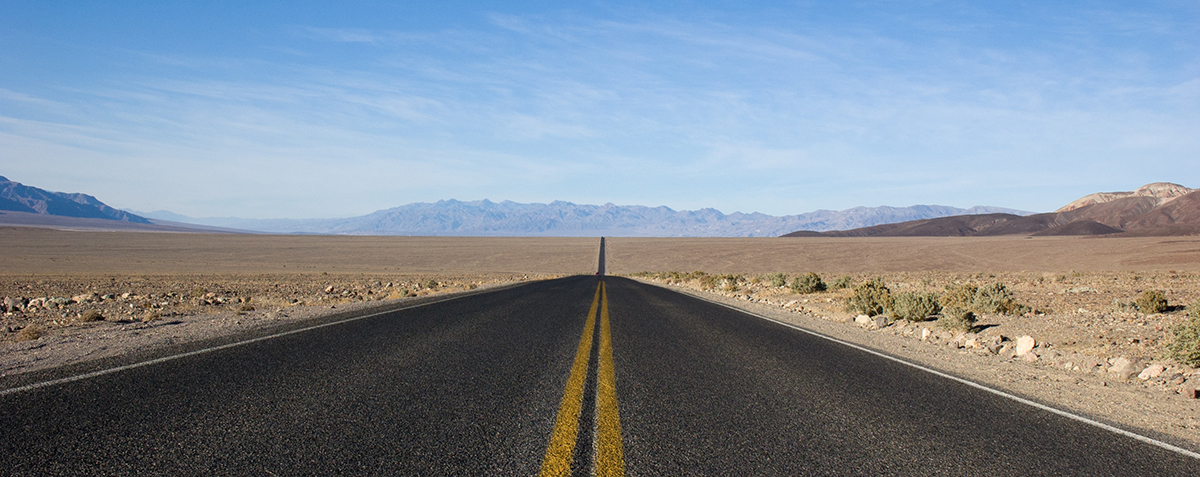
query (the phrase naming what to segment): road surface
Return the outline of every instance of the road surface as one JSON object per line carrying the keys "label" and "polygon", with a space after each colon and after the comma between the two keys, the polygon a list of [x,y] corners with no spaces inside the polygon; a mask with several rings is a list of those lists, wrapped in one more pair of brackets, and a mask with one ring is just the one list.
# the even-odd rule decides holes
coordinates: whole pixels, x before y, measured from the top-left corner
{"label": "road surface", "polygon": [[1195,475],[1200,469],[1197,459],[1075,421],[765,320],[678,293],[618,277],[576,276],[472,295],[68,382],[0,392],[0,470],[9,475],[330,475],[526,475],[564,473],[579,475],[906,475]]}

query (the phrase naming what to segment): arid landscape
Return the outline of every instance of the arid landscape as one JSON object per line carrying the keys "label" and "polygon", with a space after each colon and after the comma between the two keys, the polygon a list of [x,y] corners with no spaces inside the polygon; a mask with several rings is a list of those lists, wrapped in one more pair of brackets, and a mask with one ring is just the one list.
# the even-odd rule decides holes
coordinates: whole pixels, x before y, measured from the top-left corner
{"label": "arid landscape", "polygon": [[[611,274],[629,275],[730,303],[1048,402],[1179,440],[1196,441],[1198,403],[1186,393],[1200,383],[1200,372],[1163,357],[1174,327],[1188,320],[1184,306],[1200,299],[1200,237],[1015,237],[979,238],[912,237],[870,238],[682,239],[609,238],[608,269]],[[0,294],[6,298],[1,359],[6,376],[348,310],[517,282],[594,272],[597,240],[577,238],[444,238],[289,236],[115,232],[74,232],[35,228],[1,228]],[[803,295],[771,283],[774,274],[785,274],[788,282],[811,270],[828,282],[856,284],[879,276],[893,292],[938,292],[953,284],[1004,284],[1028,311],[1020,315],[981,314],[975,333],[952,332],[931,323],[857,321],[845,305],[850,287]],[[1161,290],[1171,306],[1167,313],[1145,314],[1129,306],[1146,290]],[[1019,338],[1032,337],[1031,349],[1018,349]],[[673,280],[666,272],[674,270],[694,278]]]}

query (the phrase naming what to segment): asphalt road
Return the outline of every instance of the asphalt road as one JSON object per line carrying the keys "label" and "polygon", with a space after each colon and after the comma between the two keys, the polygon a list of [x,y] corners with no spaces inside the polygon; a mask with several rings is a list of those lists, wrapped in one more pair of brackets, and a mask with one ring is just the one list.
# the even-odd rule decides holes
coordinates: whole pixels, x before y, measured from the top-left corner
{"label": "asphalt road", "polygon": [[331,475],[531,475],[551,468],[579,474],[625,475],[1195,475],[1200,461],[1044,411],[773,323],[667,290],[616,277],[579,276],[489,292],[70,382],[0,395],[0,472],[9,475]]}

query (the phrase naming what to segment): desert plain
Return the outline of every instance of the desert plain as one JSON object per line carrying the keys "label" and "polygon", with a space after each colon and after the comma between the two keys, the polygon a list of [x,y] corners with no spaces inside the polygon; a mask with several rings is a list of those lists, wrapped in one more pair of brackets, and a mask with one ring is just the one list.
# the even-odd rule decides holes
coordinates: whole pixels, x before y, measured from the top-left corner
{"label": "desert plain", "polygon": [[[1200,300],[1200,237],[1004,237],[788,238],[610,238],[607,242],[607,271],[666,286],[745,309],[1038,401],[1192,449],[1200,449],[1200,402],[1190,394],[1200,383],[1200,372],[1164,356],[1174,328],[1188,320],[1184,306]],[[265,329],[342,312],[393,306],[437,296],[596,271],[597,238],[323,236],[76,231],[0,226],[0,296],[7,299],[0,327],[0,383],[19,383],[22,375],[186,342]],[[1029,311],[1018,316],[983,314],[971,333],[949,332],[930,322],[864,322],[845,309],[846,289],[804,294],[769,284],[770,274],[793,276],[815,271],[828,281],[844,277],[855,283],[879,277],[895,292],[940,290],[951,284],[1003,283]],[[1143,314],[1127,306],[1146,290],[1162,291],[1171,305],[1166,313]],[[740,277],[721,285],[667,278],[670,271]],[[1032,341],[1033,349],[1017,353],[1017,342]]]}

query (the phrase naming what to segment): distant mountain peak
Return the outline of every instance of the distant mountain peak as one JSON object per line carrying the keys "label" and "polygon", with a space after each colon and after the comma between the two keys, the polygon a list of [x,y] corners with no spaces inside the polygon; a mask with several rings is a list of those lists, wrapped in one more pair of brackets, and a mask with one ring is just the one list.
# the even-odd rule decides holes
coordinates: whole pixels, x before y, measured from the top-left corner
{"label": "distant mountain peak", "polygon": [[81,193],[72,193],[54,192],[22,184],[0,176],[0,210],[69,217],[102,219],[147,224],[152,223],[144,218],[131,213],[113,208],[90,195]]}
{"label": "distant mountain peak", "polygon": [[1157,205],[1160,206],[1185,195],[1195,190],[1178,184],[1166,182],[1157,182],[1144,185],[1134,191],[1126,192],[1104,192],[1090,194],[1072,202],[1054,212],[1066,212],[1095,204],[1111,202],[1115,200],[1133,197],[1145,197],[1157,199]]}

